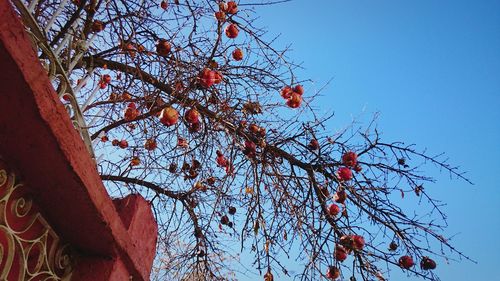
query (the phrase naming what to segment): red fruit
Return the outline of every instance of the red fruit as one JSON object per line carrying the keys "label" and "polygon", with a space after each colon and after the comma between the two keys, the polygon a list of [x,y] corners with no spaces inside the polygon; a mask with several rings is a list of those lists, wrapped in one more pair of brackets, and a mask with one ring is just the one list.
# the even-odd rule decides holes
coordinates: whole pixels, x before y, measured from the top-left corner
{"label": "red fruit", "polygon": [[411,256],[406,255],[399,258],[399,265],[403,268],[407,269],[411,268],[414,264],[413,260]]}
{"label": "red fruit", "polygon": [[420,265],[423,270],[432,270],[436,268],[436,262],[428,257],[423,257],[423,259],[421,261]]}
{"label": "red fruit", "polygon": [[166,56],[170,53],[171,49],[171,47],[170,43],[166,40],[161,38],[156,46],[156,50],[158,54],[158,55],[162,56]]}
{"label": "red fruit", "polygon": [[355,167],[357,164],[357,155],[355,152],[349,151],[350,152],[346,152],[342,157],[342,163],[346,166],[351,167]]}
{"label": "red fruit", "polygon": [[178,113],[175,109],[171,107],[167,107],[161,111],[161,113],[159,117],[161,123],[167,126],[171,126],[177,123],[178,119]]}
{"label": "red fruit", "polygon": [[228,165],[228,161],[227,160],[224,156],[222,152],[219,150],[216,151],[217,156],[216,160],[217,164],[221,167],[226,167]]}
{"label": "red fruit", "polygon": [[298,108],[301,104],[302,100],[302,96],[295,92],[292,92],[290,99],[288,99],[286,103],[289,107],[294,108]]}
{"label": "red fruit", "polygon": [[336,259],[341,262],[343,262],[347,257],[347,252],[344,247],[340,245],[336,245],[334,253],[335,259]]}
{"label": "red fruit", "polygon": [[143,52],[145,51],[145,47],[144,46],[139,44],[137,47],[137,51],[142,53]]}
{"label": "red fruit", "polygon": [[107,83],[101,82],[99,83],[99,87],[100,89],[104,89],[109,85]]}
{"label": "red fruit", "polygon": [[224,11],[219,11],[215,12],[215,18],[220,22],[224,22],[226,18],[226,15]]}
{"label": "red fruit", "polygon": [[335,217],[340,213],[340,208],[339,206],[335,204],[331,204],[328,209],[328,212],[330,216]]}
{"label": "red fruit", "polygon": [[217,180],[213,177],[209,177],[208,179],[207,177],[207,183],[210,185],[214,185],[216,181]]}
{"label": "red fruit", "polygon": [[362,171],[362,167],[358,164],[355,166],[353,167],[355,168],[353,168],[356,173],[358,173]]}
{"label": "red fruit", "polygon": [[337,267],[333,266],[329,266],[326,275],[326,277],[331,280],[334,280],[340,277],[340,271]]}
{"label": "red fruit", "polygon": [[223,167],[227,167],[228,163],[227,159],[222,155],[218,155],[216,159],[216,163],[217,161],[218,166]]}
{"label": "red fruit", "polygon": [[293,92],[292,88],[290,86],[286,86],[281,90],[280,94],[284,99],[288,99],[292,97],[291,96]]}
{"label": "red fruit", "polygon": [[310,144],[309,142],[308,148],[311,150],[318,150],[319,148],[319,142],[315,139],[311,139]]}
{"label": "red fruit", "polygon": [[245,147],[242,153],[250,158],[254,158],[256,155],[256,145],[254,142],[250,141],[245,141]]}
{"label": "red fruit", "polygon": [[353,244],[353,248],[356,250],[362,250],[365,244],[365,241],[363,237],[359,235],[354,235],[352,236]]}
{"label": "red fruit", "polygon": [[140,165],[141,162],[140,161],[139,157],[135,156],[134,156],[131,161],[130,164],[132,166],[136,166]]}
{"label": "red fruit", "polygon": [[223,215],[221,218],[221,219],[220,223],[224,225],[227,225],[229,223],[229,219],[227,215]]}
{"label": "red fruit", "polygon": [[223,79],[223,75],[220,73],[222,72],[216,71],[214,73],[214,79],[215,77],[214,81],[216,85],[217,84],[221,83]]}
{"label": "red fruit", "polygon": [[304,91],[304,90],[303,86],[299,84],[300,85],[296,85],[293,90],[296,93],[300,95],[303,95]]}
{"label": "red fruit", "polygon": [[237,61],[241,61],[243,58],[243,53],[241,49],[237,48],[232,52],[232,55],[233,59]]}
{"label": "red fruit", "polygon": [[139,114],[139,112],[136,108],[135,103],[130,103],[125,110],[124,115],[124,119],[128,121],[131,121],[136,119]]}
{"label": "red fruit", "polygon": [[199,132],[201,129],[201,123],[199,122],[195,123],[190,123],[188,126],[188,131],[191,133]]}
{"label": "red fruit", "polygon": [[389,246],[389,250],[392,251],[393,251],[397,250],[398,246],[398,244],[396,242],[392,241]]}
{"label": "red fruit", "polygon": [[110,75],[106,74],[104,74],[103,76],[102,74],[101,80],[104,84],[105,83],[109,84],[111,81],[112,80]]}
{"label": "red fruit", "polygon": [[352,179],[352,172],[349,168],[345,167],[340,167],[337,172],[337,176],[340,181],[347,181]]}
{"label": "red fruit", "polygon": [[238,8],[236,2],[234,1],[229,1],[227,4],[226,12],[229,14],[236,14],[238,12]]}
{"label": "red fruit", "polygon": [[216,73],[213,71],[207,68],[205,68],[201,73],[199,78],[200,80],[200,85],[204,87],[204,88],[208,88],[214,84],[215,84],[216,80]]}
{"label": "red fruit", "polygon": [[227,26],[226,25],[225,32],[226,36],[229,38],[233,39],[237,37],[239,32],[237,25],[232,23]]}
{"label": "red fruit", "polygon": [[113,139],[112,141],[112,145],[114,146],[118,146],[119,145],[119,141],[117,139]]}
{"label": "red fruit", "polygon": [[124,100],[130,100],[132,98],[130,94],[131,93],[129,93],[125,91],[122,95],[121,99],[122,98]]}
{"label": "red fruit", "polygon": [[253,123],[249,125],[249,131],[253,133],[254,134],[258,134],[260,130],[259,126],[255,124],[254,125]]}
{"label": "red fruit", "polygon": [[256,149],[256,144],[254,142],[250,141],[245,141],[245,148],[249,149],[250,150],[255,151]]}
{"label": "red fruit", "polygon": [[347,195],[345,191],[343,190],[339,190],[341,191],[337,191],[334,195],[334,201],[340,204],[343,204],[347,198]]}
{"label": "red fruit", "polygon": [[199,122],[199,114],[197,110],[193,108],[186,111],[184,117],[187,122],[191,124],[194,124]]}
{"label": "red fruit", "polygon": [[221,2],[218,4],[219,8],[220,11],[224,11],[224,13],[227,9],[228,8],[227,3],[223,2]]}
{"label": "red fruit", "polygon": [[147,139],[144,146],[146,150],[151,151],[157,148],[157,143],[155,139]]}
{"label": "red fruit", "polygon": [[97,33],[103,31],[105,27],[105,25],[102,21],[96,20],[92,23],[91,28],[92,32],[93,32]]}
{"label": "red fruit", "polygon": [[264,276],[264,281],[274,281],[274,279],[273,275],[269,270]]}
{"label": "red fruit", "polygon": [[178,146],[182,148],[186,148],[188,147],[188,143],[187,140],[181,137],[178,137],[177,143],[177,147]]}
{"label": "red fruit", "polygon": [[347,253],[348,253],[352,250],[353,246],[353,237],[350,235],[343,235],[339,240],[339,244],[343,246]]}
{"label": "red fruit", "polygon": [[121,140],[120,142],[119,140],[118,146],[123,149],[127,148],[128,146],[128,142],[125,140]]}
{"label": "red fruit", "polygon": [[260,137],[264,138],[266,134],[266,129],[264,128],[260,128],[258,134]]}
{"label": "red fruit", "polygon": [[136,47],[131,43],[127,43],[123,45],[122,48],[123,51],[128,53],[132,58],[135,58],[136,52]]}
{"label": "red fruit", "polygon": [[166,1],[162,1],[160,5],[160,7],[164,10],[166,10],[168,7],[168,3]]}

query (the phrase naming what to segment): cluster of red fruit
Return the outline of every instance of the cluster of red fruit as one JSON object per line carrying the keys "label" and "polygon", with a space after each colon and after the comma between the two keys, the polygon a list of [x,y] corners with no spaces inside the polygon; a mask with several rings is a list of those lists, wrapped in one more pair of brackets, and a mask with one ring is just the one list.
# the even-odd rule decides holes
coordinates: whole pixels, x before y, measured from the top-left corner
{"label": "cluster of red fruit", "polygon": [[[351,169],[348,167],[360,167],[357,161],[357,153],[350,151],[345,153],[342,157],[342,164],[346,166],[341,167],[337,170],[336,174],[339,181],[342,182],[351,180],[353,176]],[[335,192],[333,199],[336,203],[341,204],[345,204],[347,197],[347,193],[341,186],[338,191]],[[340,208],[337,204],[333,203],[334,204],[330,204],[327,210],[328,214],[329,215],[334,218],[337,217],[340,212]],[[314,138],[308,146],[311,149],[318,149],[319,146]],[[356,172],[359,170],[355,168]]]}
{"label": "cluster of red fruit", "polygon": [[[436,268],[436,262],[428,257],[423,257],[420,263],[421,269],[426,270],[432,270]],[[399,264],[402,268],[406,269],[409,269],[414,266],[414,262],[411,256],[406,255],[399,258]]]}
{"label": "cluster of red fruit", "polygon": [[132,102],[128,104],[124,112],[124,119],[127,121],[131,121],[136,119],[139,114],[139,112],[136,107],[135,103]]}
{"label": "cluster of red fruit", "polygon": [[349,151],[342,156],[342,164],[346,167],[340,167],[337,171],[337,177],[339,181],[348,181],[352,179],[353,175],[351,169],[352,168],[357,172],[361,172],[361,166],[358,164],[357,159],[357,155],[355,152]]}
{"label": "cluster of red fruit", "polygon": [[126,91],[125,91],[120,95],[114,92],[110,94],[109,99],[111,101],[127,101],[131,99],[132,99],[132,97],[130,93]]}
{"label": "cluster of red fruit", "polygon": [[127,141],[123,139],[119,141],[120,140],[114,139],[112,141],[112,145],[115,146],[117,146],[123,149],[127,148],[128,147],[128,143]]}
{"label": "cluster of red fruit", "polygon": [[357,235],[345,235],[340,238],[340,239],[339,243],[335,246],[334,255],[336,260],[343,262],[352,251],[360,251],[364,248],[365,244],[365,240],[364,240],[363,236]]}
{"label": "cluster of red fruit", "polygon": [[[266,133],[266,129],[262,127],[260,127],[254,123],[252,123],[248,126],[248,130],[253,134],[258,137],[262,137],[261,138],[265,137]],[[240,124],[242,127],[246,125],[246,121],[241,121]]]}
{"label": "cluster of red fruit", "polygon": [[292,108],[297,108],[301,105],[302,101],[302,96],[304,92],[303,86],[301,85],[297,85],[293,88],[289,86],[285,86],[281,91],[281,95],[286,101],[287,106],[288,106]]}
{"label": "cluster of red fruit", "polygon": [[202,87],[207,88],[211,87],[212,85],[221,83],[223,79],[223,78],[222,74],[218,71],[211,70],[207,68],[205,68],[199,75],[199,83]]}
{"label": "cluster of red fruit", "polygon": [[228,3],[222,2],[218,3],[219,11],[215,12],[215,17],[218,21],[223,22],[226,20],[226,14],[234,15],[235,14],[238,12],[238,7],[236,2],[234,1],[229,1]]}
{"label": "cluster of red fruit", "polygon": [[[188,128],[190,132],[197,132],[201,129],[200,116],[199,112],[195,108],[191,108],[185,112],[184,117],[185,120],[188,124]],[[166,107],[160,112],[159,117],[161,123],[167,126],[171,126],[177,123],[179,118],[179,112],[172,107]]]}
{"label": "cluster of red fruit", "polygon": [[111,81],[112,80],[110,75],[106,74],[103,74],[99,82],[99,87],[100,89],[104,89],[108,86]]}
{"label": "cluster of red fruit", "polygon": [[146,52],[146,50],[144,46],[140,44],[135,44],[130,42],[126,43],[127,42],[122,42],[119,46],[121,50],[129,55],[132,59],[135,58],[137,52],[141,53],[145,52],[148,55],[152,54],[150,52]]}

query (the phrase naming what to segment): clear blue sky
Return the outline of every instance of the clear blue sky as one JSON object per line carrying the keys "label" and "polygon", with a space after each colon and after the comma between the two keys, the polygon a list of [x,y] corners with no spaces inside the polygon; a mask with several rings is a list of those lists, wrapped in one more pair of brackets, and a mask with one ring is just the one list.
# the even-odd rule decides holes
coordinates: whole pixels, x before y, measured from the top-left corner
{"label": "clear blue sky", "polygon": [[[458,249],[477,260],[478,264],[465,261],[446,265],[444,260],[438,260],[437,272],[443,280],[498,280],[498,260],[500,256],[500,186],[497,180],[500,172],[500,1],[422,0],[379,0],[375,1],[337,0],[296,0],[289,3],[258,9],[260,25],[266,26],[274,34],[283,34],[277,44],[292,43],[293,51],[290,55],[296,62],[303,62],[305,70],[299,72],[302,77],[314,79],[315,83],[307,85],[306,90],[314,90],[333,78],[322,99],[316,102],[321,111],[335,110],[336,116],[329,124],[334,131],[350,122],[352,117],[364,113],[367,119],[375,112],[380,111],[379,127],[387,140],[402,140],[429,149],[430,153],[446,152],[453,164],[461,165],[475,185],[471,186],[460,180],[450,180],[449,174],[440,174],[438,169],[428,169],[439,181],[428,187],[432,195],[447,202],[445,209],[449,216],[449,227],[446,231],[447,236],[458,234],[453,240]],[[405,279],[402,275],[393,275],[390,280],[418,280],[414,278]]]}

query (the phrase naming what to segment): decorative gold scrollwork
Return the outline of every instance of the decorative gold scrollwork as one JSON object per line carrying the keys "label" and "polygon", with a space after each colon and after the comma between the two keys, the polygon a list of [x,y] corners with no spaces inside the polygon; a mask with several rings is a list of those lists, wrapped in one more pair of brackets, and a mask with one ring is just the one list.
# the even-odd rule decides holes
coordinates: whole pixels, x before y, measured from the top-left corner
{"label": "decorative gold scrollwork", "polygon": [[29,280],[60,281],[70,280],[72,263],[68,247],[61,244],[60,239],[47,222],[38,211],[37,207],[29,197],[26,189],[22,183],[18,183],[14,174],[6,171],[0,164],[0,280],[19,281]]}

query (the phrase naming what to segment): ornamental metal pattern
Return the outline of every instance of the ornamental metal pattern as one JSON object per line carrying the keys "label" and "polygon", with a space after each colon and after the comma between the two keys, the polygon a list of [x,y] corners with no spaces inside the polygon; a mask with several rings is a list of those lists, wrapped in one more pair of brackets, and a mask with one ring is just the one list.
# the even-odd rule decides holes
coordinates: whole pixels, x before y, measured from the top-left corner
{"label": "ornamental metal pattern", "polygon": [[[63,11],[68,8],[68,0],[56,1],[53,3],[48,3],[44,1],[33,0],[29,1],[17,0],[12,0],[18,11],[25,27],[38,53],[40,61],[47,71],[49,79],[56,90],[59,97],[66,101],[65,106],[75,127],[79,132],[92,158],[95,159],[92,143],[88,130],[92,124],[87,125],[82,113],[98,89],[96,88],[88,100],[81,105],[78,104],[76,97],[81,89],[92,75],[95,69],[90,65],[81,67],[85,72],[83,78],[78,80],[76,86],[72,87],[71,77],[74,70],[78,64],[82,64],[81,60],[83,56],[91,46],[95,38],[95,34],[89,38],[80,38],[76,35],[83,27],[82,20],[79,16],[70,27],[62,31],[58,23]],[[41,16],[39,12],[49,4],[51,5],[50,14]]]}
{"label": "ornamental metal pattern", "polygon": [[0,162],[0,280],[16,281],[33,280],[53,281],[64,280],[70,280],[71,274],[71,260],[68,247],[61,244],[59,238],[39,212],[36,206],[28,195],[28,191],[24,185],[16,181],[16,176],[2,167]]}

